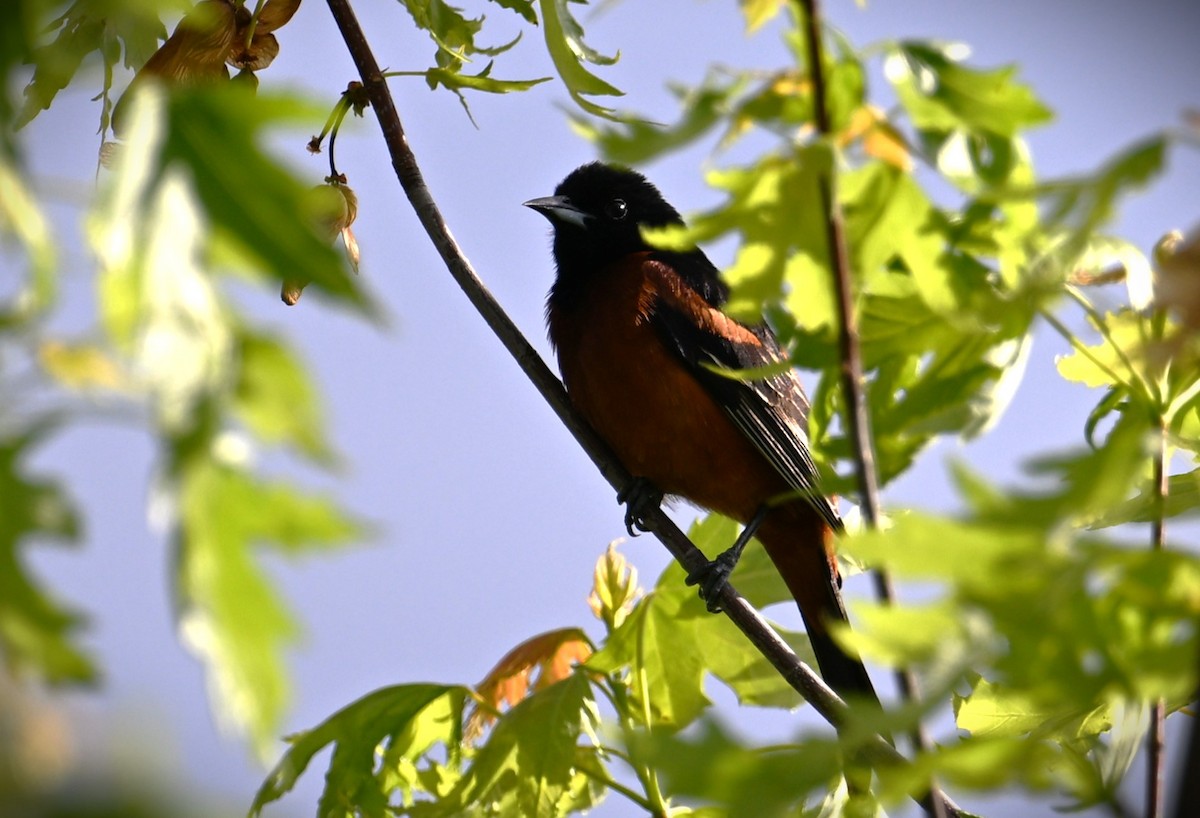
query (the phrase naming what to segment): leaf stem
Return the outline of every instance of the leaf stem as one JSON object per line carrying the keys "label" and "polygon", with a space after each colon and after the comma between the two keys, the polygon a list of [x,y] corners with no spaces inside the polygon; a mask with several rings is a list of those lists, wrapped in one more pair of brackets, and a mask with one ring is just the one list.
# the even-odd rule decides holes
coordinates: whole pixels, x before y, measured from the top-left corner
{"label": "leaf stem", "polygon": [[[348,0],[327,0],[331,13],[356,66],[378,120],[396,175],[418,218],[448,270],[477,311],[608,482],[619,491],[627,488],[633,479],[604,442],[574,410],[560,382],[486,288],[456,242],[428,188],[407,139],[386,81]],[[722,610],[781,675],[787,683],[799,692],[825,720],[837,728],[846,724],[848,706],[799,658],[758,612],[728,583],[717,597]],[[659,507],[645,514],[643,521],[688,573],[709,565],[706,557]],[[881,762],[906,765],[908,761],[879,735],[866,742],[870,752]],[[948,814],[958,815],[959,809],[947,797],[938,798]]]}
{"label": "leaf stem", "polygon": [[[1150,723],[1147,738],[1147,767],[1145,801],[1145,818],[1162,818],[1164,805],[1165,703],[1161,698],[1151,704],[1149,716]],[[1169,487],[1169,481],[1167,464],[1169,457],[1167,424],[1164,419],[1160,418],[1158,432],[1157,448],[1153,461],[1153,477],[1155,484],[1155,510],[1151,530],[1151,549],[1160,552],[1165,547],[1165,508]]]}

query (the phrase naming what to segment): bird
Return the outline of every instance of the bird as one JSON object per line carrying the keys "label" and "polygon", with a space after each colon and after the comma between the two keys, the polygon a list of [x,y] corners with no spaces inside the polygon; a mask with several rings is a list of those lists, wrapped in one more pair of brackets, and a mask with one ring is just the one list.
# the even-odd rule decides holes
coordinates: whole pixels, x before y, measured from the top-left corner
{"label": "bird", "polygon": [[698,584],[710,608],[752,532],[762,544],[797,603],[824,680],[839,694],[878,701],[872,682],[859,657],[839,646],[830,635],[830,624],[847,621],[834,545],[844,526],[835,505],[821,491],[807,436],[808,400],[773,331],[766,323],[746,324],[722,311],[730,293],[718,270],[701,249],[671,250],[656,248],[644,239],[642,229],[684,225],[681,215],[642,174],[627,168],[595,161],[573,170],[549,196],[524,202],[551,222],[556,273],[545,304],[548,333],[570,401],[635,477],[634,487],[617,498],[628,503],[627,527],[637,523],[648,505],[675,496],[745,524],[742,538],[688,583]]}

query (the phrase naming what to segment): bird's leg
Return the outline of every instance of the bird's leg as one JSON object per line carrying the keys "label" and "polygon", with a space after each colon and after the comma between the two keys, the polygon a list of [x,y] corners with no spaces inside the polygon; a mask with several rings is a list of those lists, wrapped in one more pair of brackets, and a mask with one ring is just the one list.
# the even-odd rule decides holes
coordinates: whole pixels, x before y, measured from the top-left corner
{"label": "bird's leg", "polygon": [[661,506],[664,494],[645,477],[634,477],[628,485],[617,494],[617,502],[626,505],[626,511],[624,520],[626,528],[630,536],[637,537],[639,533],[649,530],[644,521],[645,514]]}
{"label": "bird's leg", "polygon": [[745,548],[760,526],[770,509],[768,503],[763,503],[732,545],[712,560],[703,568],[688,575],[685,584],[698,586],[699,595],[705,601],[708,612],[716,613],[721,610],[718,600],[719,595],[726,585]]}

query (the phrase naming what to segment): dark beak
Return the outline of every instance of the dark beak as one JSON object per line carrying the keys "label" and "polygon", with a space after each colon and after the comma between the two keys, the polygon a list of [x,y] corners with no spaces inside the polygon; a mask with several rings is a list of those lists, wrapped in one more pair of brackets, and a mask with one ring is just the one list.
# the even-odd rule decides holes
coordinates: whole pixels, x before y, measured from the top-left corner
{"label": "dark beak", "polygon": [[529,207],[542,214],[555,225],[562,224],[568,224],[580,227],[586,227],[588,222],[592,219],[591,215],[578,208],[566,196],[549,196],[530,200],[523,203],[524,206]]}

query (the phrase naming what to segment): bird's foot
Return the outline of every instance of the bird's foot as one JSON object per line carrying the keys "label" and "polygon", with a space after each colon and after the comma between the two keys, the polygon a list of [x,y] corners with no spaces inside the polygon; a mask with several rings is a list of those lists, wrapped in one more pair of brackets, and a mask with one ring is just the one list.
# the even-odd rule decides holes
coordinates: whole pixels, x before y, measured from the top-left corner
{"label": "bird's foot", "polygon": [[721,612],[720,595],[728,584],[730,576],[738,563],[745,548],[758,529],[770,508],[765,503],[758,510],[731,546],[701,568],[690,573],[686,579],[686,585],[697,586],[700,598],[704,600],[707,610],[711,613]]}
{"label": "bird's foot", "polygon": [[644,477],[635,477],[617,496],[617,502],[626,505],[626,511],[624,520],[627,531],[633,537],[639,536],[639,532],[644,532],[649,530],[644,520],[645,516],[650,512],[660,507],[663,499],[663,493],[652,483]]}

